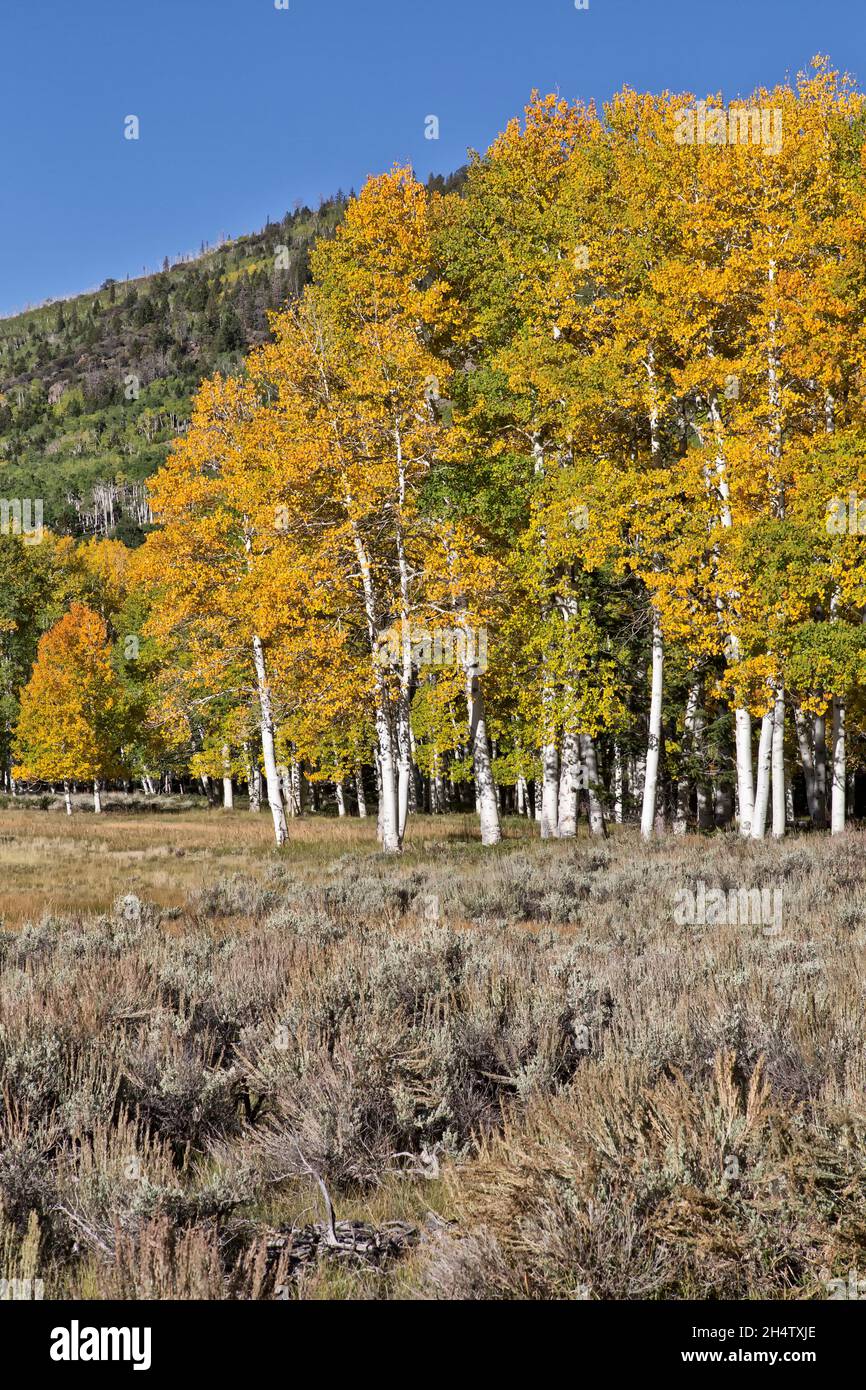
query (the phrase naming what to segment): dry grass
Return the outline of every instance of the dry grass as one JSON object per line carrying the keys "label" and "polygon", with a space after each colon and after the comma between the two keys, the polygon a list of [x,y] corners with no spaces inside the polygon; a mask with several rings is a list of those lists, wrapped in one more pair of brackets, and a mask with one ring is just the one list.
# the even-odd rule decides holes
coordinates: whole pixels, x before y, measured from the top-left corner
{"label": "dry grass", "polygon": [[[189,892],[214,880],[215,876],[239,871],[258,877],[276,858],[269,815],[265,812],[255,817],[240,809],[228,814],[217,808],[195,807],[186,802],[183,811],[149,809],[147,814],[129,814],[121,797],[107,797],[103,816],[92,815],[89,801],[81,797],[74,816],[68,818],[56,801],[50,810],[17,810],[8,798],[0,810],[0,923],[13,927],[48,913],[93,913],[107,910],[120,893],[133,892],[165,908],[182,906]],[[289,842],[280,859],[309,871],[346,852],[376,850],[375,820],[307,817],[289,824]],[[448,823],[422,816],[411,824],[407,844],[407,858],[417,857],[431,836],[448,843],[475,839],[470,818],[452,817]],[[512,838],[529,832],[516,820],[509,831]]]}
{"label": "dry grass", "polygon": [[[374,823],[302,820],[281,855],[267,845],[267,825],[239,812],[75,818],[0,811],[1,848],[13,876],[51,867],[55,908],[38,896],[30,925],[8,918],[0,946],[0,1247],[11,1270],[38,1267],[48,1295],[96,1297],[384,1297],[557,1298],[823,1297],[827,1279],[866,1265],[866,1052],[862,1030],[866,865],[862,835],[745,846],[731,836],[640,845],[629,831],[605,843],[537,844],[517,822],[500,851],[483,853],[462,819],[416,821],[405,857],[395,864],[376,853]],[[342,1220],[412,1223],[421,1233],[414,1250],[378,1268],[332,1258],[289,1269],[284,1234],[324,1218],[317,1176],[324,1180]],[[676,925],[675,893],[703,881],[710,887],[783,889],[783,924]]]}

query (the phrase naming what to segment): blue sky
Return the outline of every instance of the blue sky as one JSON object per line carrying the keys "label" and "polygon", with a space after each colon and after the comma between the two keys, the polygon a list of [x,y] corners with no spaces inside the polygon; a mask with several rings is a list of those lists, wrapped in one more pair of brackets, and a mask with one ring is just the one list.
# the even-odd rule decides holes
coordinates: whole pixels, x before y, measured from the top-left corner
{"label": "blue sky", "polygon": [[[143,271],[205,242],[255,229],[300,201],[313,205],[338,188],[358,187],[368,174],[408,160],[421,178],[464,163],[467,147],[484,148],[511,115],[519,112],[533,88],[603,101],[625,83],[647,90],[721,91],[729,98],[797,72],[819,51],[866,83],[866,29],[861,0],[589,0],[588,11],[577,11],[573,0],[290,0],[286,11],[266,0],[1,0],[0,28],[0,313]],[[127,115],[140,117],[140,140],[122,138]],[[439,117],[439,141],[425,140],[425,117]]]}

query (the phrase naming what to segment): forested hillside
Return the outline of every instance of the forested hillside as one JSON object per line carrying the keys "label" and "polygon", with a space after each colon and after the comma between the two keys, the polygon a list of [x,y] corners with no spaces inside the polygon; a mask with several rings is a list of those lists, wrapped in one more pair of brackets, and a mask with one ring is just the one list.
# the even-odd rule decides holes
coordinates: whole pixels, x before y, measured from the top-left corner
{"label": "forested hillside", "polygon": [[107,280],[98,291],[45,305],[0,321],[0,495],[43,500],[45,522],[58,532],[112,534],[135,544],[150,516],[143,481],[163,463],[171,440],[187,426],[192,395],[200,380],[215,370],[237,372],[245,351],[267,338],[269,312],[298,295],[307,280],[309,249],[319,238],[333,234],[346,202],[339,194],[314,212],[304,206],[259,232],[229,241],[191,260],[164,264],[159,274],[118,282]]}
{"label": "forested hillside", "polygon": [[[313,211],[302,206],[260,231],[229,240],[190,259],[164,263],[159,273],[123,281],[106,280],[98,291],[43,305],[0,321],[0,497],[41,499],[45,524],[58,533],[107,535],[137,544],[151,518],[143,481],[165,461],[170,443],[189,423],[192,396],[201,380],[216,370],[230,375],[241,369],[245,352],[268,338],[268,314],[298,296],[309,279],[309,254],[318,240],[331,236],[343,215],[347,198],[340,192]],[[459,188],[464,173],[430,179],[431,191]]]}

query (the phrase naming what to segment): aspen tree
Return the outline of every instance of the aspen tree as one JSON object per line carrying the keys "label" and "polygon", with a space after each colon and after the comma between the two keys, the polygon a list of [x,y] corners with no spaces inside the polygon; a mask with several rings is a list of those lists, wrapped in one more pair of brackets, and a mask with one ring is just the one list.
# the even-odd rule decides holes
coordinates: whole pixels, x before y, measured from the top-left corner
{"label": "aspen tree", "polygon": [[89,781],[94,785],[94,811],[101,811],[100,782],[120,772],[119,750],[122,737],[122,687],[111,665],[111,649],[106,624],[100,615],[77,602],[40,640],[30,680],[22,692],[14,745],[16,778],[63,782],[67,811],[71,814],[70,782]]}

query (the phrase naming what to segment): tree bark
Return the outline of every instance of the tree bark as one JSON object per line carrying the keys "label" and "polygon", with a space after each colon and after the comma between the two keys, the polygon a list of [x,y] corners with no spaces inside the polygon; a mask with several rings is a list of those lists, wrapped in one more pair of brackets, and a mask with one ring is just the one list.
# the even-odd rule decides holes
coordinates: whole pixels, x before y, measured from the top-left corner
{"label": "tree bark", "polygon": [[272,817],[276,846],[281,847],[287,840],[287,827],[276,760],[274,725],[270,690],[267,677],[264,648],[260,638],[256,634],[253,638],[253,653],[260,713],[259,722],[268,802]]}
{"label": "tree bark", "polygon": [[662,709],[664,666],[664,650],[660,616],[657,609],[652,607],[652,676],[649,725],[641,823],[641,836],[646,840],[652,837],[656,816],[657,792],[662,728]]}
{"label": "tree bark", "polygon": [[815,752],[813,744],[813,729],[808,716],[799,705],[794,705],[794,721],[800,759],[803,770],[809,815],[815,828],[821,828],[824,818],[822,814],[817,782]]}
{"label": "tree bark", "polygon": [[775,708],[772,743],[772,833],[774,838],[783,838],[786,832],[786,786],[784,753],[785,707],[784,683],[780,680],[776,690]]}
{"label": "tree bark", "polygon": [[412,773],[410,727],[410,698],[408,686],[404,689],[402,677],[397,709],[398,784],[398,799],[399,833],[401,843],[404,835],[410,807],[411,781]]}
{"label": "tree bark", "polygon": [[596,747],[593,737],[585,734],[580,736],[580,748],[588,795],[590,833],[593,837],[606,835],[602,800],[600,794],[600,782]]}
{"label": "tree bark", "polygon": [[401,853],[402,839],[399,823],[394,741],[390,717],[389,697],[384,672],[378,659],[376,617],[376,605],[371,564],[357,526],[353,523],[353,538],[361,576],[374,676],[375,702],[375,721],[378,749],[378,764],[380,780],[380,842],[385,853]]}
{"label": "tree bark", "polygon": [[677,801],[674,833],[681,835],[687,833],[691,807],[691,780],[688,769],[688,760],[694,753],[696,719],[701,690],[700,681],[695,681],[689,689],[685,708],[680,773],[677,785]]}
{"label": "tree bark", "polygon": [[401,656],[400,683],[397,712],[398,778],[398,837],[401,846],[404,835],[410,806],[410,792],[412,773],[411,730],[412,652],[410,620],[411,605],[410,580],[403,533],[402,518],[406,497],[406,480],[401,429],[398,419],[394,425],[395,454],[398,473],[398,504],[394,511],[395,533],[400,589],[400,648]]}
{"label": "tree bark", "polygon": [[818,808],[818,828],[826,828],[827,822],[827,755],[826,732],[826,714],[815,715],[813,726],[813,735],[815,759],[815,791]]}
{"label": "tree bark", "polygon": [[577,829],[577,791],[580,773],[580,756],[577,736],[572,730],[564,734],[559,789],[557,835],[561,838],[575,838]]}
{"label": "tree bark", "polygon": [[750,834],[753,839],[763,839],[765,835],[770,788],[772,755],[775,715],[775,707],[763,715],[758,753],[758,771]]}
{"label": "tree bark", "polygon": [[261,772],[251,756],[248,765],[248,779],[249,811],[254,814],[258,814],[261,808]]}
{"label": "tree bark", "polygon": [[475,782],[477,811],[479,816],[482,845],[491,846],[500,843],[502,837],[499,810],[487,736],[483,697],[477,668],[470,666],[466,673],[466,691]]}
{"label": "tree bark", "polygon": [[223,806],[225,810],[233,810],[233,788],[230,761],[230,751],[228,745],[224,745],[222,749],[223,775]]}
{"label": "tree bark", "polygon": [[614,741],[613,748],[613,783],[614,805],[614,823],[623,824],[624,806],[624,786],[623,763],[621,749],[618,741]]}
{"label": "tree bark", "polygon": [[846,706],[844,700],[834,696],[832,708],[832,779],[831,802],[831,835],[843,834],[846,827],[846,794],[847,788],[846,765]]}
{"label": "tree bark", "polygon": [[540,830],[542,839],[555,838],[557,833],[558,817],[558,801],[559,781],[558,774],[559,760],[556,742],[551,742],[545,744],[542,750],[542,763],[543,771],[541,793]]}
{"label": "tree bark", "polygon": [[735,710],[735,727],[739,829],[741,836],[746,837],[750,836],[752,830],[755,800],[755,789],[752,758],[752,722],[750,712],[742,707]]}
{"label": "tree bark", "polygon": [[438,750],[433,757],[433,773],[431,781],[431,800],[433,814],[445,814],[447,807],[445,785],[445,780],[441,773],[440,756]]}

